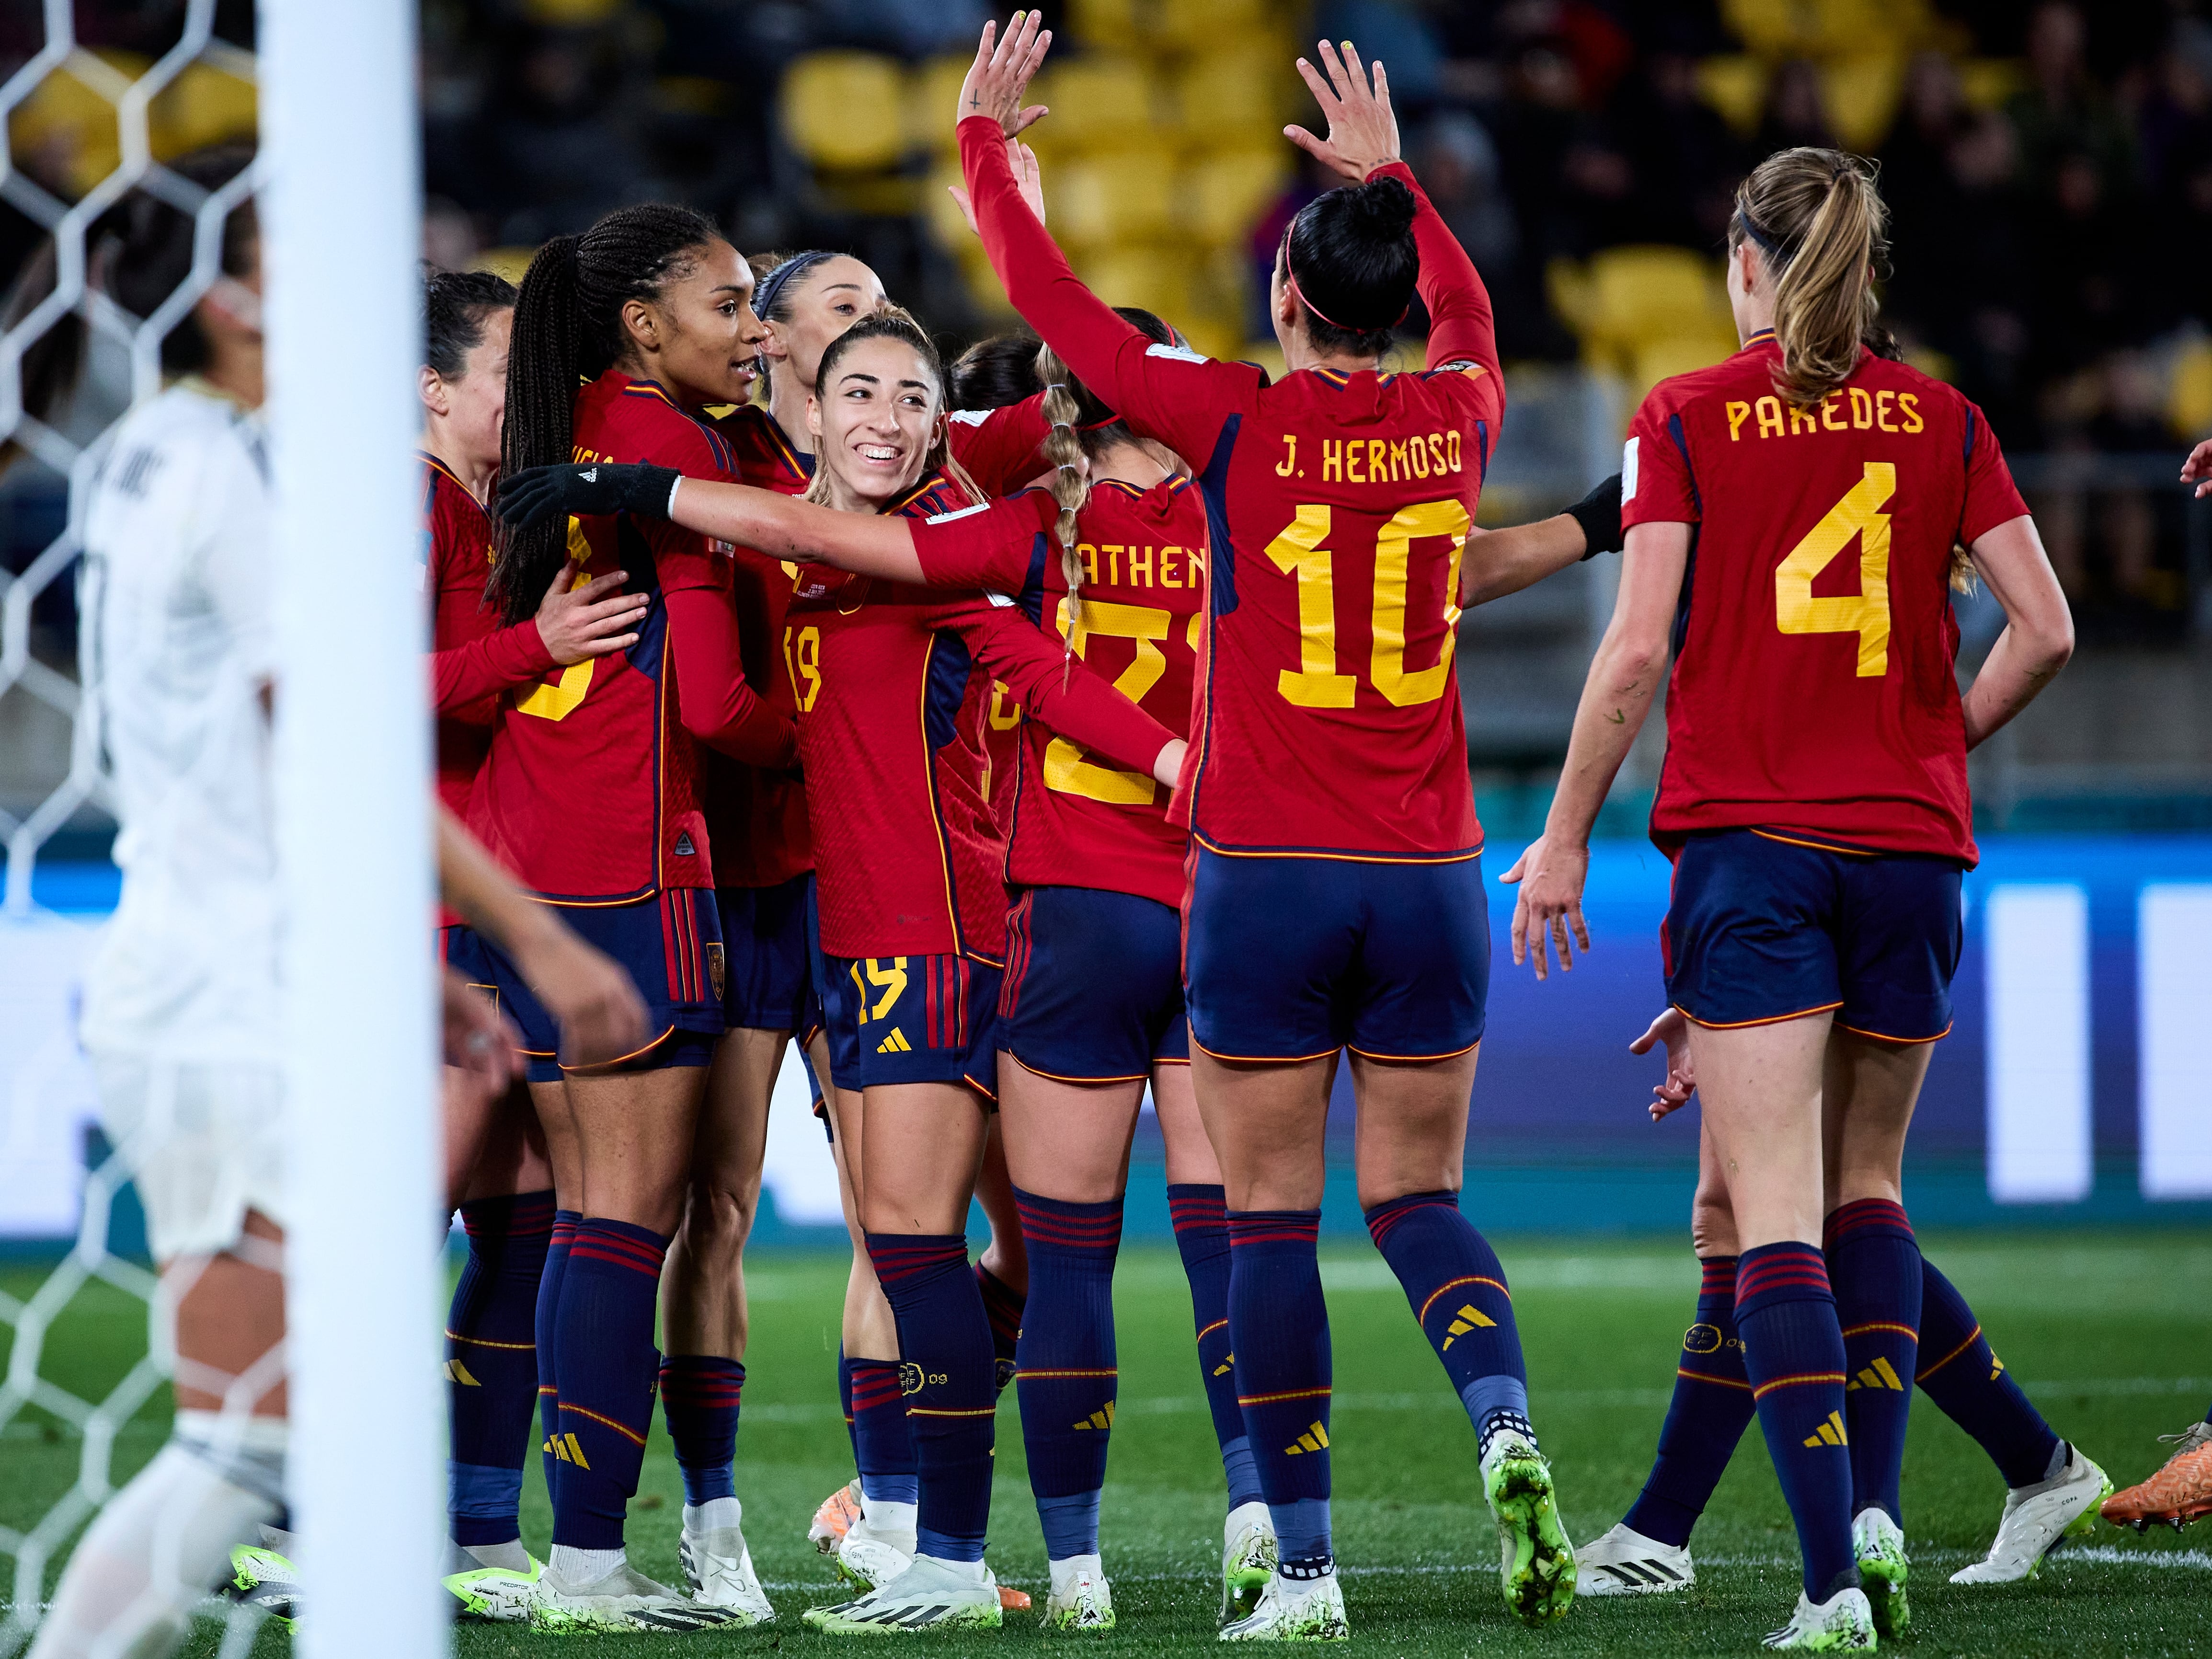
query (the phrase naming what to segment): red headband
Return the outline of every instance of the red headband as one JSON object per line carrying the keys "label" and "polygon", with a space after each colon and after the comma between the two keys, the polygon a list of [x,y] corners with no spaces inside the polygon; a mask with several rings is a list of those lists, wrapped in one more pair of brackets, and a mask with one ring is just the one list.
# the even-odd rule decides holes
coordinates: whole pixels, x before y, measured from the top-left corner
{"label": "red headband", "polygon": [[[1330,326],[1352,333],[1361,333],[1373,331],[1342,324],[1331,318],[1305,295],[1297,279],[1291,255],[1291,240],[1297,221],[1295,217],[1284,234],[1282,252],[1288,289],[1302,305]],[[1410,299],[1395,320],[1389,326],[1394,329],[1410,314],[1411,305]]]}

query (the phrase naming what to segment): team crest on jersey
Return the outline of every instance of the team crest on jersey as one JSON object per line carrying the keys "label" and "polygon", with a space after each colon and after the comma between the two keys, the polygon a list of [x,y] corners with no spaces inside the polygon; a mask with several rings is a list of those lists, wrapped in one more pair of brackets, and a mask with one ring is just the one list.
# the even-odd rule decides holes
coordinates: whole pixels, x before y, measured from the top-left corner
{"label": "team crest on jersey", "polygon": [[718,1002],[725,996],[726,965],[724,945],[719,942],[708,942],[705,946],[706,961],[713,998]]}
{"label": "team crest on jersey", "polygon": [[902,1362],[898,1368],[902,1395],[911,1396],[920,1394],[924,1384],[925,1376],[922,1367],[912,1362]]}

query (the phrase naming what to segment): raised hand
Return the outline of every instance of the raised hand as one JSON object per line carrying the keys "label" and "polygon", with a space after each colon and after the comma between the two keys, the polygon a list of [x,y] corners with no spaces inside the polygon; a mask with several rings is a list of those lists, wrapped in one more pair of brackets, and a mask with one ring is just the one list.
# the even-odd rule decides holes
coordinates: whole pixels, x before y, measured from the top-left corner
{"label": "raised hand", "polygon": [[[1041,226],[1046,222],[1046,210],[1039,162],[1034,150],[1017,138],[1006,139],[1008,158],[1022,200],[1027,204]],[[963,185],[947,185],[948,191],[959,207],[970,230],[980,237],[980,228],[969,194]]]}
{"label": "raised hand", "polygon": [[2180,475],[2182,482],[2195,483],[2194,495],[2199,499],[2212,494],[2212,438],[2198,442],[2185,462]]}
{"label": "raised hand", "polygon": [[1371,78],[1349,40],[1340,49],[1323,40],[1317,47],[1327,76],[1305,58],[1297,59],[1297,68],[1318,101],[1328,121],[1328,137],[1320,139],[1302,126],[1285,126],[1285,134],[1291,142],[1353,183],[1363,182],[1376,168],[1401,160],[1399,130],[1391,107],[1385,70],[1379,60],[1371,66]]}
{"label": "raised hand", "polygon": [[1041,29],[1041,14],[1035,11],[1013,13],[1001,38],[994,21],[984,24],[976,58],[960,90],[956,121],[982,114],[997,121],[1008,138],[1014,137],[1049,112],[1044,105],[1024,108],[1020,101],[1031,78],[1042,63],[1053,37],[1050,31]]}

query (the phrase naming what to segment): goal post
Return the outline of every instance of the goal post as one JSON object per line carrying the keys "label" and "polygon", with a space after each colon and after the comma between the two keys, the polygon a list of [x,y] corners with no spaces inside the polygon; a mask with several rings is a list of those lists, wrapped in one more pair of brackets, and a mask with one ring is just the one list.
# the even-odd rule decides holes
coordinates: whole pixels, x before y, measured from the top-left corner
{"label": "goal post", "polygon": [[260,0],[262,233],[278,611],[277,841],[285,894],[292,1216],[287,1248],[292,1428],[289,1481],[305,1596],[299,1641],[305,1659],[442,1652],[450,1639],[437,1571],[443,1528],[436,1090],[429,744],[417,478],[420,204],[415,0]]}

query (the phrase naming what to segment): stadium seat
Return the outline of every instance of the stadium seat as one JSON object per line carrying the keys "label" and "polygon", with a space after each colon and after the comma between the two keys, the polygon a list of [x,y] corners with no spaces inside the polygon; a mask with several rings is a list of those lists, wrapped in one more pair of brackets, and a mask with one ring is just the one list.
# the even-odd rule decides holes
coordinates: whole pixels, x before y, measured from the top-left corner
{"label": "stadium seat", "polygon": [[1738,348],[1733,334],[1702,333],[1650,339],[1638,346],[1630,360],[1631,410],[1660,380],[1711,366],[1724,360]]}
{"label": "stadium seat", "polygon": [[189,65],[152,101],[149,110],[149,143],[155,156],[164,161],[206,147],[234,141],[252,142],[257,131],[257,94],[254,84],[204,60]]}
{"label": "stadium seat", "polygon": [[492,272],[519,286],[538,250],[531,246],[503,246],[481,251],[471,263],[471,269]]}
{"label": "stadium seat", "polygon": [[1172,322],[1179,322],[1190,313],[1191,286],[1188,262],[1176,248],[1123,246],[1078,259],[1077,270],[1091,290],[1109,304],[1142,307]]}
{"label": "stadium seat", "polygon": [[1769,58],[1804,57],[1820,58],[1878,50],[1905,51],[1929,40],[1936,27],[1927,0],[1723,0],[1723,21],[1753,52]]}
{"label": "stadium seat", "polygon": [[133,54],[106,52],[97,55],[80,50],[48,74],[8,116],[9,154],[19,161],[37,157],[27,170],[34,179],[57,183],[72,199],[80,198],[120,166],[121,152],[114,98],[126,82],[144,72],[149,62]]}
{"label": "stadium seat", "polygon": [[2212,434],[2212,343],[2198,338],[2183,349],[2174,362],[2166,408],[2167,418],[2179,438],[2192,442]]}
{"label": "stadium seat", "polygon": [[1075,0],[1069,10],[1069,28],[1075,38],[1085,45],[1138,50],[1198,46],[1228,32],[1261,22],[1271,8],[1262,0]]}
{"label": "stadium seat", "polygon": [[1747,135],[1757,129],[1766,96],[1768,67],[1760,58],[1747,55],[1724,55],[1705,58],[1697,65],[1696,80],[1698,94],[1704,102],[1718,112],[1739,135]]}
{"label": "stadium seat", "polygon": [[1133,58],[1097,54],[1048,65],[1033,83],[1028,100],[1050,107],[1051,114],[1027,134],[1042,154],[1054,157],[1093,149],[1117,149],[1151,132],[1157,122],[1156,90],[1159,78],[1145,64]]}
{"label": "stadium seat", "polygon": [[1559,261],[1547,276],[1554,306],[1581,337],[1587,349],[1600,353],[1632,354],[1647,342],[1711,337],[1730,331],[1723,293],[1715,265],[1690,250],[1667,246],[1631,246],[1601,251],[1580,269]]}
{"label": "stadium seat", "polygon": [[1056,162],[1045,172],[1048,221],[1054,235],[1068,245],[1101,247],[1127,241],[1162,238],[1176,229],[1176,173],[1173,154],[1158,144],[1140,142],[1111,153]]}
{"label": "stadium seat", "polygon": [[1957,64],[1963,94],[1968,104],[1979,110],[1997,109],[2029,84],[2028,68],[2023,60],[2007,58],[1967,58]]}
{"label": "stadium seat", "polygon": [[1244,135],[1261,138],[1277,136],[1291,109],[1285,101],[1294,90],[1303,108],[1312,111],[1311,100],[1301,86],[1284,74],[1285,56],[1274,43],[1258,37],[1246,37],[1191,59],[1176,79],[1180,124],[1194,143],[1211,147]]}
{"label": "stadium seat", "polygon": [[1292,169],[1288,149],[1279,143],[1273,148],[1205,154],[1186,170],[1181,185],[1185,222],[1195,240],[1212,247],[1240,244],[1281,191]]}
{"label": "stadium seat", "polygon": [[1866,155],[1880,148],[1894,119],[1903,87],[1904,59],[1895,55],[1869,53],[1833,59],[1821,65],[1820,71],[1823,96],[1838,138],[1846,149]]}
{"label": "stadium seat", "polygon": [[933,58],[915,68],[906,78],[905,110],[908,143],[913,148],[948,154],[957,151],[956,101],[972,59],[966,57],[945,56]]}
{"label": "stadium seat", "polygon": [[811,52],[795,60],[786,71],[781,91],[782,131],[801,157],[817,168],[833,171],[855,171],[887,167],[899,161],[906,145],[902,74],[896,60],[876,54],[843,51]]}

